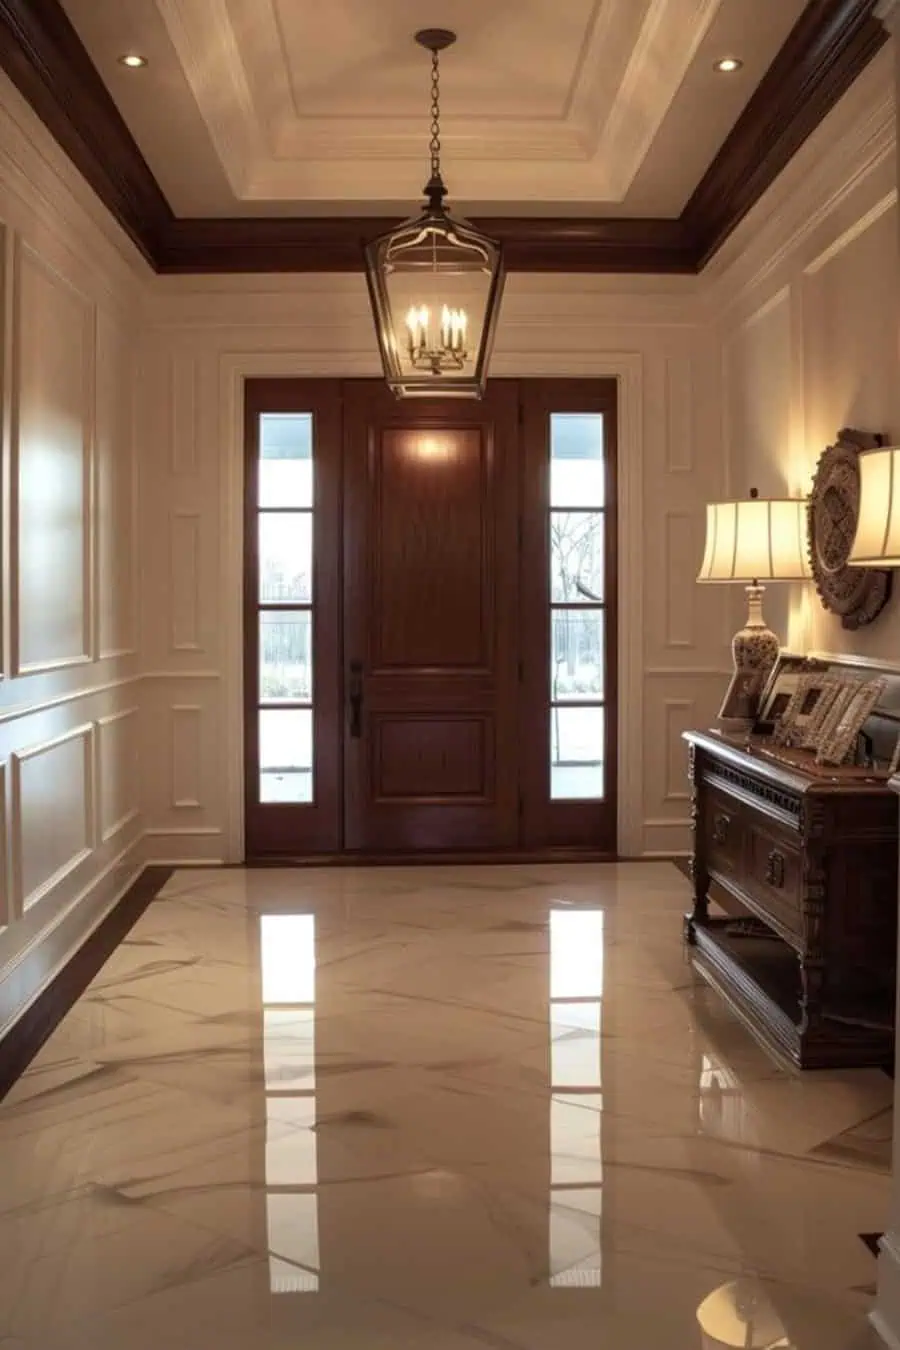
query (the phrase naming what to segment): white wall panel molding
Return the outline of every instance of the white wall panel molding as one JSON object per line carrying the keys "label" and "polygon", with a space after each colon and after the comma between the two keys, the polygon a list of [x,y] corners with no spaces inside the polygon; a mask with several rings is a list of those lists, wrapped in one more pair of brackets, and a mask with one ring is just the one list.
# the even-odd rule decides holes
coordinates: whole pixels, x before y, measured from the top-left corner
{"label": "white wall panel molding", "polygon": [[686,751],[681,737],[683,732],[692,728],[696,722],[696,700],[692,697],[663,699],[663,705],[667,752],[663,785],[663,801],[682,803],[690,801],[686,771]]}
{"label": "white wall panel molding", "polygon": [[16,918],[51,896],[90,856],[96,839],[94,764],[94,724],[84,724],[53,739],[11,755],[11,896]]}
{"label": "white wall panel molding", "polygon": [[32,702],[23,702],[0,709],[0,726],[18,720],[36,716],[61,707],[132,686],[151,676],[136,673],[88,686],[84,686]]}
{"label": "white wall panel molding", "polygon": [[171,471],[175,477],[194,474],[197,469],[197,451],[199,440],[198,362],[191,354],[176,350],[169,355],[169,391]]}
{"label": "white wall panel molding", "polygon": [[14,251],[13,376],[11,394],[10,482],[11,540],[11,670],[14,675],[43,673],[90,662],[93,657],[92,610],[92,511],[94,462],[95,308],[90,298],[19,236]]}
{"label": "white wall panel molding", "polygon": [[176,508],[171,511],[169,521],[169,570],[170,652],[203,652],[200,637],[201,591],[201,511]]}
{"label": "white wall panel molding", "polygon": [[691,474],[694,469],[694,413],[696,393],[694,385],[694,363],[690,355],[673,355],[665,358],[666,456],[667,472],[674,474]]}
{"label": "white wall panel molding", "polygon": [[178,704],[170,707],[170,805],[177,810],[200,810],[204,804],[202,798],[203,760],[202,727],[204,708],[199,704]]}
{"label": "white wall panel molding", "polygon": [[897,192],[891,192],[883,197],[868,211],[858,218],[806,264],[803,269],[805,277],[813,276],[842,253],[845,249],[859,238],[884,215],[893,209],[897,202]]}
{"label": "white wall panel molding", "polygon": [[148,862],[178,866],[214,866],[227,864],[226,843],[223,831],[217,827],[177,828],[150,828],[144,834],[144,851]]}
{"label": "white wall panel molding", "polygon": [[707,269],[701,284],[712,319],[740,301],[745,291],[761,284],[809,239],[848,197],[871,177],[886,185],[884,194],[876,188],[877,197],[896,189],[895,149],[896,139],[894,59],[890,43],[867,68],[864,78],[857,80],[728,240]]}
{"label": "white wall panel molding", "polygon": [[95,848],[121,834],[139,815],[139,706],[132,705],[107,716],[96,718],[95,751],[95,794],[97,805],[95,813]]}
{"label": "white wall panel molding", "polygon": [[96,456],[97,502],[95,512],[94,548],[96,561],[95,604],[98,659],[111,659],[137,655],[139,640],[139,530],[135,381],[136,345],[132,331],[112,310],[97,306]]}
{"label": "white wall panel molding", "polygon": [[92,288],[125,307],[143,294],[152,277],[151,269],[132,242],[120,228],[6,75],[0,72],[0,187],[11,221],[20,228],[24,220],[83,262],[92,274]]}
{"label": "white wall panel molding", "polygon": [[[324,348],[332,362],[364,353],[370,355],[378,372],[378,358],[365,279],[361,274],[296,274],[281,276],[192,277],[180,279],[160,278],[149,300],[148,326],[151,332],[165,333],[167,342],[206,332],[227,346],[232,336],[247,351],[257,330],[270,351],[276,334],[282,349],[315,353]],[[645,338],[648,328],[681,330],[697,326],[706,319],[696,277],[629,277],[626,291],[621,277],[563,274],[514,273],[507,279],[496,345],[501,348],[508,336],[523,329],[548,334],[597,329],[599,322],[621,330],[642,330]],[[332,367],[326,374],[350,374]]]}
{"label": "white wall panel molding", "polygon": [[702,553],[698,553],[698,540],[701,545],[702,518],[699,514],[668,510],[664,514],[664,569],[666,602],[665,607],[665,647],[695,649],[696,572],[693,566],[686,568],[686,563],[697,555],[697,571],[702,560]]}

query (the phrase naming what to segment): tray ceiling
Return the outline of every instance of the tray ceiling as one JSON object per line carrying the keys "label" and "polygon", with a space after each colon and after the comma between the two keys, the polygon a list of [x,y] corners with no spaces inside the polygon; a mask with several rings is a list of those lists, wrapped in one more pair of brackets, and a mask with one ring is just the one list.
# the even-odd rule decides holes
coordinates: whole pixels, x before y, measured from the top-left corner
{"label": "tray ceiling", "polygon": [[[453,27],[460,40],[442,59],[443,160],[454,204],[476,214],[677,216],[804,8],[804,0],[495,0],[459,0],[423,5],[422,0],[64,0],[64,6],[177,216],[376,214],[405,210],[416,201],[427,171],[429,60],[411,37],[423,25]],[[714,60],[734,53],[745,63],[738,74],[724,77],[713,69]],[[147,56],[147,68],[128,72],[116,59],[127,50]]]}

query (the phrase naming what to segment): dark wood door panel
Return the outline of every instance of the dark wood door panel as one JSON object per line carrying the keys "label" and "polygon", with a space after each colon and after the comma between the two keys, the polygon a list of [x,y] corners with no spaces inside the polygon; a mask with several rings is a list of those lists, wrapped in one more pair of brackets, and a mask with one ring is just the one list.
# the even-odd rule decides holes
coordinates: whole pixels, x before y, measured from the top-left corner
{"label": "dark wood door panel", "polygon": [[372,528],[371,588],[372,673],[407,670],[460,671],[491,668],[494,653],[493,620],[495,584],[494,521],[494,455],[491,440],[480,427],[435,427],[422,431],[414,427],[387,427],[370,449]]}
{"label": "dark wood door panel", "polygon": [[496,382],[481,403],[442,400],[399,404],[379,383],[345,385],[345,662],[360,664],[362,709],[357,736],[347,736],[345,759],[347,847],[362,850],[514,847],[518,841],[518,765],[516,727],[518,708],[518,571],[517,386]]}
{"label": "dark wood door panel", "polygon": [[457,802],[461,799],[488,804],[492,800],[494,783],[494,750],[493,719],[488,715],[445,713],[409,715],[375,714],[370,722],[373,747],[372,781],[374,802],[406,801]]}

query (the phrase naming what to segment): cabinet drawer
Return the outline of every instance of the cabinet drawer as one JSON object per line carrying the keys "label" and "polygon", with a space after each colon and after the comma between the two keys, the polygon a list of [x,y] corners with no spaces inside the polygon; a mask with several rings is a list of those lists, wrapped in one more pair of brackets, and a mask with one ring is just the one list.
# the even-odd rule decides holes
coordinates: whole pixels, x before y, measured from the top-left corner
{"label": "cabinet drawer", "polygon": [[798,937],[802,936],[802,921],[800,901],[802,877],[801,857],[798,848],[774,832],[753,820],[748,820],[745,825],[746,837],[746,887],[758,905],[785,929]]}
{"label": "cabinet drawer", "polygon": [[729,875],[739,875],[742,870],[743,819],[740,805],[715,791],[709,791],[704,806],[702,822],[705,855],[710,869]]}

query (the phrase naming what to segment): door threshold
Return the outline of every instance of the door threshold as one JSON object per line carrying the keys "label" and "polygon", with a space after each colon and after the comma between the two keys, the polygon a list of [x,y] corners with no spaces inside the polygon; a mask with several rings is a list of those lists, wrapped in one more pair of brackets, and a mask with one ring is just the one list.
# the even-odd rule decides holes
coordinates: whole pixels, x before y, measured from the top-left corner
{"label": "door threshold", "polygon": [[547,849],[497,851],[479,850],[380,852],[347,852],[338,854],[272,855],[248,856],[244,865],[255,867],[329,867],[396,866],[500,865],[542,863],[611,863],[625,861],[615,853],[597,850],[569,848],[551,848]]}

